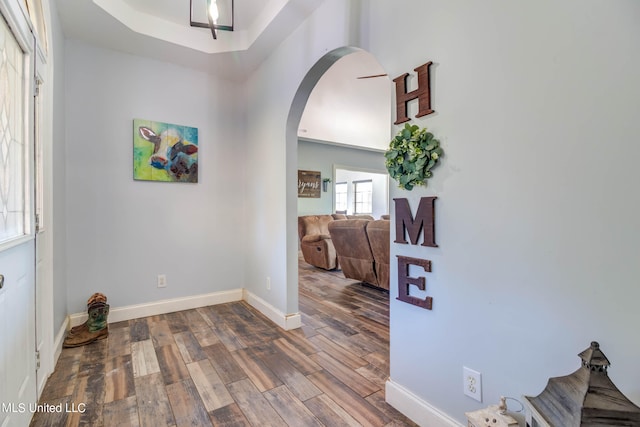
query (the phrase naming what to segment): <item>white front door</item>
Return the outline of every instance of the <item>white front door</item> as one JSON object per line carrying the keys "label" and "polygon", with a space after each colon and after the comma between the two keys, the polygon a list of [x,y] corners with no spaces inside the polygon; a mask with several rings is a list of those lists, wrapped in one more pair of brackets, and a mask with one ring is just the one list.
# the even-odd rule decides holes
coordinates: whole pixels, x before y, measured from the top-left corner
{"label": "white front door", "polygon": [[52,154],[46,151],[50,149],[50,144],[45,144],[44,137],[44,105],[47,100],[48,86],[46,71],[48,70],[41,54],[42,50],[37,48],[35,65],[36,83],[36,95],[34,99],[34,155],[35,165],[34,173],[35,183],[34,204],[36,217],[35,228],[35,281],[36,285],[35,292],[36,301],[35,310],[36,350],[38,355],[37,384],[38,395],[41,394],[49,375],[53,372],[53,325],[52,264],[52,239],[50,215],[50,200],[51,190],[45,187],[51,184],[50,165],[47,161]]}
{"label": "white front door", "polygon": [[4,285],[0,292],[0,426],[28,426],[32,415],[31,409],[37,398],[36,391],[35,342],[34,307],[35,299],[34,292],[34,240],[0,252],[0,271],[4,278]]}
{"label": "white front door", "polygon": [[20,4],[14,0],[0,0],[0,285],[0,426],[28,426],[37,397],[36,386],[35,333],[35,255],[33,193],[33,72],[34,66],[33,39]]}

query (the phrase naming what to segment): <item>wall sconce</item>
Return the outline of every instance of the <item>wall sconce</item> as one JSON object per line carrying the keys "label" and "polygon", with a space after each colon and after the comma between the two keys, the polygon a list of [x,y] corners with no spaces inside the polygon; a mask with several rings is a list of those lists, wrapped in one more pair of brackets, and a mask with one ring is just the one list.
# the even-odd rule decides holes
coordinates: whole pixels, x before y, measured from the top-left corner
{"label": "wall sconce", "polygon": [[331,181],[332,180],[328,178],[324,178],[322,181],[322,184],[323,192],[327,192],[328,186],[328,185]]}
{"label": "wall sconce", "polygon": [[[234,0],[190,0],[190,26],[202,28],[210,28],[213,39],[217,39],[217,30],[234,31]],[[224,25],[218,23],[221,19],[226,22],[230,22],[230,25]]]}

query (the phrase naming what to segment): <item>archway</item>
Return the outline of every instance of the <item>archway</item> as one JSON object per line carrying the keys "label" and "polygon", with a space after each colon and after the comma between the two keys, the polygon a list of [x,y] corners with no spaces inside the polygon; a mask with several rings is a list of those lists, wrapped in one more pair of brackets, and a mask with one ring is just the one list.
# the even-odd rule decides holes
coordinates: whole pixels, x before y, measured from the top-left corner
{"label": "archway", "polygon": [[[309,71],[303,79],[296,93],[289,112],[286,130],[287,176],[290,177],[287,189],[287,295],[288,313],[296,313],[298,309],[298,238],[297,229],[298,199],[296,181],[298,165],[298,143],[300,139],[299,128],[312,93],[318,87],[321,80],[329,71],[333,67],[338,68],[336,63],[349,55],[356,54],[365,54],[370,56],[377,66],[373,71],[368,73],[360,69],[358,76],[367,77],[374,75],[379,78],[385,76],[381,66],[374,57],[362,49],[351,47],[342,47],[325,54]],[[318,137],[316,132],[311,139],[324,139],[323,143],[366,150],[376,149],[380,151],[386,146],[391,130],[391,87],[389,79],[385,77],[381,82],[383,87],[388,88],[384,104],[384,108],[388,115],[378,120],[384,123],[388,128],[380,131],[383,143],[373,147],[368,147],[362,143],[354,141],[354,133],[348,134],[344,137],[347,141],[341,140],[333,134],[326,138]],[[372,80],[356,80],[355,74],[344,78],[349,79],[346,84],[353,85]],[[367,126],[362,117],[351,117],[362,129]],[[327,211],[318,213],[332,213],[333,203],[325,204],[322,208]],[[370,101],[363,97],[361,110],[367,110],[367,106]],[[332,171],[333,165],[324,168]],[[341,160],[337,159],[334,163],[342,164]],[[363,165],[353,165],[359,167],[367,167]],[[382,154],[378,153],[382,160]]]}

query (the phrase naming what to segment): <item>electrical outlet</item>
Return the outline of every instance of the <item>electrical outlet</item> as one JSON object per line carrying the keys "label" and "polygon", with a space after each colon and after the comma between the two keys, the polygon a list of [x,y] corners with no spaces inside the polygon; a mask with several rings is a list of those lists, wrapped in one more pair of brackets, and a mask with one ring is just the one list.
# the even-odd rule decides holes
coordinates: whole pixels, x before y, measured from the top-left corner
{"label": "electrical outlet", "polygon": [[463,366],[463,378],[464,394],[478,401],[478,402],[482,402],[482,390],[481,373],[473,370]]}
{"label": "electrical outlet", "polygon": [[167,282],[166,275],[162,274],[161,274],[157,276],[157,287],[159,288],[163,288],[167,286]]}
{"label": "electrical outlet", "polygon": [[271,288],[271,282],[270,277],[267,277],[266,282],[266,286],[267,290],[270,290]]}

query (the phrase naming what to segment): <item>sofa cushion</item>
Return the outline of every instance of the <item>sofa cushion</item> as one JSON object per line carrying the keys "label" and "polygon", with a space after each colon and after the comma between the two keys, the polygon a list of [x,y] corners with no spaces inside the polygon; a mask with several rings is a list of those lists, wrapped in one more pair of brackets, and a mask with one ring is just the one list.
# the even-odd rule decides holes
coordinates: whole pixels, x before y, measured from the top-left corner
{"label": "sofa cushion", "polygon": [[366,231],[368,220],[358,219],[343,220],[335,221],[329,224],[329,230],[338,258],[339,263],[345,277],[357,280],[371,284],[378,285],[374,267],[374,261]]}
{"label": "sofa cushion", "polygon": [[313,235],[307,235],[302,238],[301,242],[316,242],[321,240],[330,239],[331,239],[330,235],[328,234],[317,234]]}
{"label": "sofa cushion", "polygon": [[375,270],[379,286],[385,289],[389,290],[390,236],[390,221],[386,220],[375,220],[369,222],[366,229],[368,237],[375,263]]}
{"label": "sofa cushion", "polygon": [[346,215],[347,219],[359,219],[374,220],[374,217],[370,215],[363,214],[360,214],[356,215]]}
{"label": "sofa cushion", "polygon": [[328,215],[314,215],[298,216],[298,228],[299,238],[301,241],[303,237],[307,235],[329,235],[328,224],[333,221],[333,216],[326,214]]}

